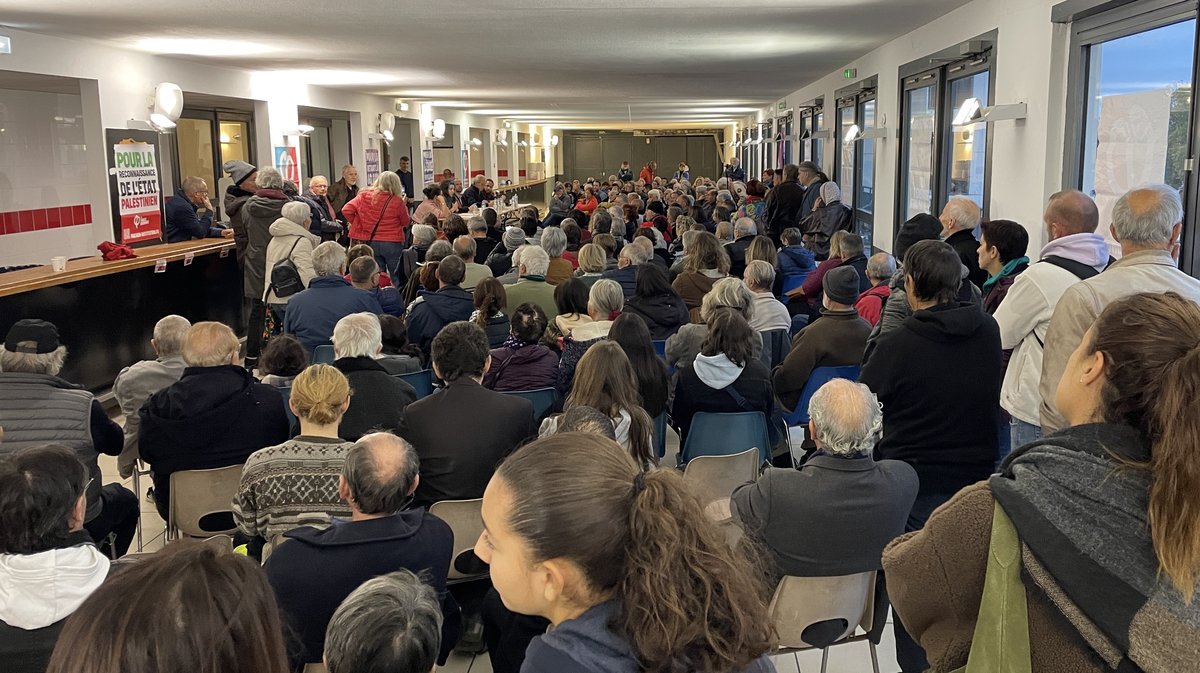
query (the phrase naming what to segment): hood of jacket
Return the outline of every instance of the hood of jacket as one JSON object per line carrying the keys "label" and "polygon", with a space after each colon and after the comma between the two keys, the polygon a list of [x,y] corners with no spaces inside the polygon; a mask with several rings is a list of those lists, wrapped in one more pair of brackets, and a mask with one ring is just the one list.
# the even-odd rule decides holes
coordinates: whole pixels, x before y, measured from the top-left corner
{"label": "hood of jacket", "polygon": [[237,215],[241,210],[246,202],[254,193],[242,189],[235,185],[231,185],[226,191],[224,198],[224,206],[226,213],[232,217]]}
{"label": "hood of jacket", "polygon": [[577,618],[564,621],[534,642],[538,645],[556,650],[578,663],[582,668],[595,673],[633,673],[639,669],[637,658],[629,642],[611,630],[608,625],[619,609],[619,604],[613,600],[592,607]]}
{"label": "hood of jacket", "polygon": [[957,341],[964,337],[972,335],[984,324],[985,316],[979,305],[968,302],[957,302],[952,304],[943,304],[927,309],[915,311],[904,323],[905,327],[930,340],[942,343]]}
{"label": "hood of jacket", "polygon": [[280,217],[273,222],[269,228],[269,232],[273,237],[296,236],[306,237],[315,247],[320,241],[320,237],[313,234],[307,229],[286,218]]}
{"label": "hood of jacket", "polygon": [[1050,242],[1041,250],[1040,259],[1049,256],[1057,256],[1079,262],[1098,269],[1102,269],[1108,264],[1110,257],[1109,248],[1106,241],[1101,235],[1093,233],[1078,233],[1061,237]]}
{"label": "hood of jacket", "polygon": [[[272,190],[260,190],[247,199],[244,207],[247,215],[257,219],[273,221],[281,216],[281,211],[284,204],[289,203],[282,191]],[[283,198],[275,198],[276,193]]]}
{"label": "hood of jacket", "polygon": [[711,388],[719,390],[724,388],[736,381],[742,373],[744,366],[739,366],[729,360],[724,353],[719,353],[713,356],[698,354],[695,359],[693,366],[699,379]]}
{"label": "hood of jacket", "polygon": [[448,286],[433,292],[423,291],[421,295],[423,303],[441,319],[446,322],[457,320],[465,320],[474,310],[473,296],[458,286]]}
{"label": "hood of jacket", "polygon": [[531,344],[518,349],[507,349],[511,354],[507,361],[509,366],[520,367],[541,362],[551,357],[556,364],[558,360],[558,356],[552,349],[540,344]]}
{"label": "hood of jacket", "polygon": [[781,247],[779,251],[779,255],[785,255],[794,263],[800,267],[815,267],[815,257],[813,252],[799,245]]}
{"label": "hood of jacket", "polygon": [[211,434],[195,432],[197,425],[218,428],[236,426],[232,415],[240,416],[253,406],[246,405],[244,399],[253,395],[252,387],[256,382],[243,366],[222,365],[213,367],[187,367],[178,382],[152,395],[141,411],[143,427],[147,420],[155,422],[176,444],[197,449],[209,445],[215,440]]}
{"label": "hood of jacket", "polygon": [[53,549],[33,554],[0,554],[0,621],[13,627],[29,630],[44,628],[69,616],[105,581],[110,569],[110,562],[91,542],[86,531],[80,531],[69,536],[70,546]]}
{"label": "hood of jacket", "polygon": [[612,327],[613,321],[607,320],[602,320],[579,324],[574,327],[570,335],[572,340],[578,342],[589,341],[595,339],[607,337]]}

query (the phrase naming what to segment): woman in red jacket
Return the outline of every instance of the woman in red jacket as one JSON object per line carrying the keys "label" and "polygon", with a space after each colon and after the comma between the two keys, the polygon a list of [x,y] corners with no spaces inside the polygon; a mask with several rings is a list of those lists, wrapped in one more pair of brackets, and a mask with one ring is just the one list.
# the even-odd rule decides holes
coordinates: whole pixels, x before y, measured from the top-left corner
{"label": "woman in red jacket", "polygon": [[578,199],[575,208],[580,211],[586,213],[590,217],[599,205],[598,200],[591,185],[587,185],[583,188],[584,192],[582,197]]}
{"label": "woman in red jacket", "polygon": [[401,180],[395,172],[384,171],[370,188],[363,191],[343,207],[342,211],[350,225],[349,234],[352,241],[368,243],[374,251],[376,259],[381,269],[391,277],[396,277],[404,247],[405,233],[410,221]]}

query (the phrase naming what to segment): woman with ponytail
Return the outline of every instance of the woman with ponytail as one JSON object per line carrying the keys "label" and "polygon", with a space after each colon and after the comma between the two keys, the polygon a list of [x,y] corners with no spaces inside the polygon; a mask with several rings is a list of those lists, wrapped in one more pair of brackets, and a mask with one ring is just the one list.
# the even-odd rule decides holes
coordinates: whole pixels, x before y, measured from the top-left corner
{"label": "woman with ponytail", "polygon": [[982,598],[995,504],[1011,522],[1020,543],[1032,670],[1042,673],[1084,673],[1115,670],[1153,673],[1194,670],[1200,651],[1200,601],[1195,590],[1200,569],[1200,306],[1175,293],[1142,293],[1113,302],[1101,314],[1071,356],[1057,389],[1056,404],[1071,426],[1014,451],[990,480],[964,489],[934,514],[923,530],[897,539],[883,553],[889,596],[904,624],[926,650],[932,672],[950,671],[966,663]]}
{"label": "woman with ponytail", "polygon": [[772,630],[767,613],[768,593],[754,560],[730,547],[675,470],[643,472],[627,451],[607,438],[579,433],[564,433],[540,439],[515,452],[498,469],[484,493],[482,514],[485,528],[474,551],[491,566],[491,579],[508,611],[547,618],[553,627],[529,645],[521,673],[767,673],[775,670],[765,656],[772,648]]}

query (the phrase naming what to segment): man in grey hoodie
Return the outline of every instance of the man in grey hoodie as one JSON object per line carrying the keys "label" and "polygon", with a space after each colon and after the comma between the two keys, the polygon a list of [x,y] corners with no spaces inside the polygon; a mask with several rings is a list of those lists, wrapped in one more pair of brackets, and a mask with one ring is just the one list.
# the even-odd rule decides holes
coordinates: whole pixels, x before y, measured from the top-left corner
{"label": "man in grey hoodie", "polygon": [[107,579],[110,562],[96,547],[83,525],[87,502],[88,471],[69,448],[50,446],[23,450],[0,460],[0,658],[7,673],[43,673],[65,620]]}

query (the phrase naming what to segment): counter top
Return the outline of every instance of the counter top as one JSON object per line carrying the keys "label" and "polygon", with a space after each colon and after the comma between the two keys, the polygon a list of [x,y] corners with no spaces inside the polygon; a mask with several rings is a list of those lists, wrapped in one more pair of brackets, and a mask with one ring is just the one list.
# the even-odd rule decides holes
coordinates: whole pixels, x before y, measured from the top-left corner
{"label": "counter top", "polygon": [[546,178],[540,180],[536,180],[510,185],[496,187],[493,191],[496,192],[512,191],[544,184],[550,180]]}
{"label": "counter top", "polygon": [[153,245],[134,249],[137,258],[109,261],[105,261],[99,256],[68,260],[65,271],[56,273],[50,265],[36,267],[0,274],[0,297],[12,295],[48,287],[65,284],[154,265],[158,260],[175,261],[182,260],[189,255],[205,255],[233,249],[235,244],[231,239],[208,238],[177,243]]}

